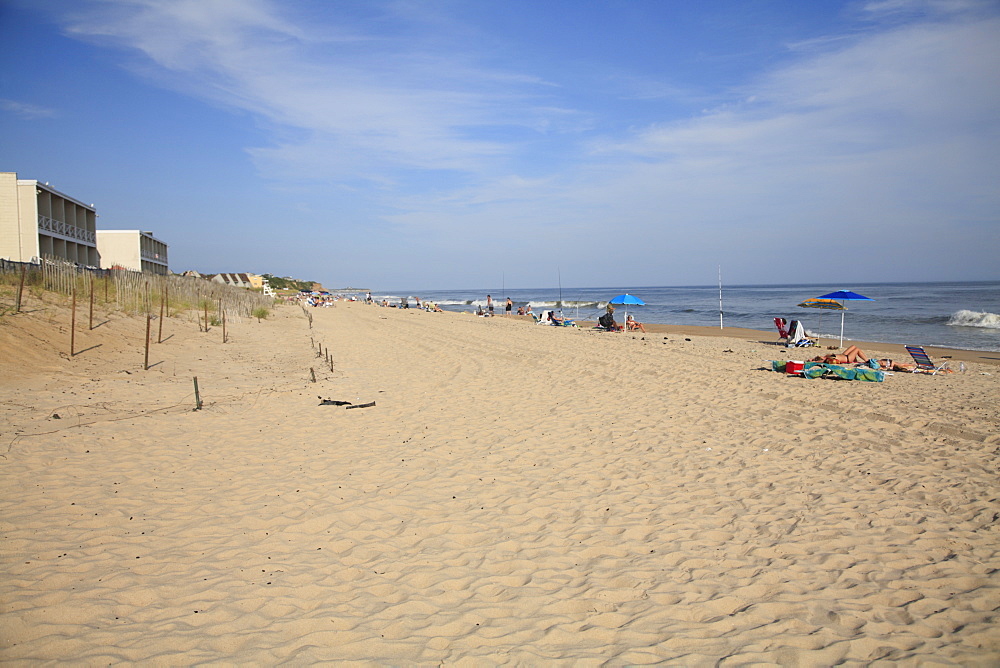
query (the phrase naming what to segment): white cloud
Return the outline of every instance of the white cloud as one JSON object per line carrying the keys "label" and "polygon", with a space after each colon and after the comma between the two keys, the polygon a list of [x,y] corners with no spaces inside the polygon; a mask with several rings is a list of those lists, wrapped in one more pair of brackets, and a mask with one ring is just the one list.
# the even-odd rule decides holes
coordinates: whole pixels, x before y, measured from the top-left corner
{"label": "white cloud", "polygon": [[[305,24],[306,17],[281,17],[284,7],[261,0],[205,2],[194,0],[167,3],[148,0],[103,5],[101,11],[77,18],[70,29],[77,36],[108,38],[143,53],[161,71],[155,74],[185,92],[251,112],[280,128],[299,129],[300,141],[276,138],[274,146],[252,149],[262,166],[271,161],[297,175],[296,163],[307,165],[309,173],[333,179],[379,171],[390,174],[395,169],[478,170],[490,161],[517,149],[509,143],[473,137],[477,128],[500,126],[528,129],[560,125],[569,112],[540,105],[535,91],[552,87],[535,76],[480,67],[473,57],[454,51],[436,52],[422,40],[405,37],[391,39],[344,24]],[[392,15],[380,17],[386,23],[397,19]]]}
{"label": "white cloud", "polygon": [[[602,129],[600,113],[568,103],[573,93],[533,73],[482,66],[478,48],[442,14],[431,14],[418,3],[371,5],[381,32],[369,32],[364,21],[294,14],[304,9],[260,0],[176,1],[135,0],[105,4],[73,21],[73,34],[118,42],[148,57],[147,72],[192,95],[251,112],[274,129],[272,145],[248,149],[263,173],[274,179],[316,179],[367,194],[377,205],[373,218],[390,221],[407,238],[426,240],[426,262],[480,242],[484,230],[504,230],[503,237],[557,245],[585,266],[660,266],[665,250],[681,245],[688,251],[674,261],[681,276],[686,265],[725,253],[744,262],[747,254],[776,255],[804,270],[817,266],[810,256],[790,260],[766,238],[778,229],[785,244],[809,249],[823,243],[882,248],[878,263],[954,261],[962,243],[970,257],[996,258],[1000,142],[1000,20],[992,3],[886,0],[860,7],[867,22],[856,31],[797,42],[779,65],[732,91],[684,91],[683,98],[713,100],[713,108],[696,118],[670,118],[627,133]],[[646,100],[683,94],[670,86],[638,75],[620,85]],[[602,237],[641,239],[641,244],[598,244]],[[445,22],[448,33],[420,34],[420,29]],[[968,240],[983,229],[993,230],[972,250]],[[670,282],[650,271],[633,282]],[[938,240],[933,248],[908,244],[911,238]]]}
{"label": "white cloud", "polygon": [[[750,264],[770,255],[781,259],[769,280],[780,281],[822,270],[816,263],[823,250],[849,250],[844,263],[874,262],[865,268],[874,279],[890,279],[901,266],[921,265],[928,276],[951,276],[974,265],[994,275],[998,244],[1000,111],[1000,19],[987,20],[923,22],[825,44],[823,48],[734,92],[736,103],[694,119],[665,122],[625,137],[608,136],[594,142],[589,160],[574,172],[540,182],[533,190],[501,182],[448,201],[407,202],[399,221],[432,229],[507,229],[513,237],[559,240],[563,254],[589,259],[590,266],[624,263],[652,267],[662,264],[664,249],[685,248],[683,255],[671,255],[671,269],[682,282],[694,263],[710,264],[722,253]],[[598,250],[587,247],[603,237],[641,239],[640,244],[604,245]],[[485,191],[493,205],[487,209],[478,205]],[[565,221],[573,221],[573,232],[560,235]],[[647,282],[665,282],[651,271]],[[800,248],[796,255],[781,249]]]}
{"label": "white cloud", "polygon": [[45,118],[53,118],[57,115],[54,110],[29,103],[14,100],[4,99],[0,99],[0,110],[11,114],[23,119],[29,120],[33,120]]}

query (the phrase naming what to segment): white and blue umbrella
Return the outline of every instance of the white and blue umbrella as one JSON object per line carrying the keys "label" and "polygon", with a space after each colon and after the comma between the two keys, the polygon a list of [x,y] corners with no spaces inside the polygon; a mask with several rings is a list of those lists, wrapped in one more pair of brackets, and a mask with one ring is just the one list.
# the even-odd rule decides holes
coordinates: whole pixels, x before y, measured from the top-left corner
{"label": "white and blue umbrella", "polygon": [[625,323],[627,323],[628,312],[627,309],[628,305],[634,305],[636,306],[645,305],[645,302],[639,298],[629,294],[625,293],[612,298],[608,303],[614,305],[625,305]]}
{"label": "white and blue umbrella", "polygon": [[[827,299],[840,301],[842,307],[844,301],[853,300],[862,300],[873,301],[875,300],[848,290],[839,290],[828,294],[822,295],[817,299]],[[840,347],[843,347],[844,331],[844,317],[845,309],[841,313]]]}

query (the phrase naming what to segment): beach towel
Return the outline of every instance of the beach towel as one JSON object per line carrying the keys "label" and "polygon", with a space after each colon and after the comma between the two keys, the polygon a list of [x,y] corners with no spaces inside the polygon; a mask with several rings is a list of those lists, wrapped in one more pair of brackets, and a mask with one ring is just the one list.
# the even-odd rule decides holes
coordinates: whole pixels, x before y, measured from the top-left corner
{"label": "beach towel", "polygon": [[811,379],[819,378],[826,374],[827,370],[825,366],[821,363],[806,363],[803,373],[803,377]]}
{"label": "beach towel", "polygon": [[803,377],[811,379],[823,377],[845,380],[855,380],[867,382],[884,382],[885,372],[865,366],[853,368],[819,362],[807,362],[804,366]]}
{"label": "beach towel", "polygon": [[845,380],[854,380],[856,375],[856,369],[844,367],[839,365],[827,364],[829,365],[825,365],[829,374],[835,378]]}
{"label": "beach towel", "polygon": [[789,335],[787,341],[787,346],[802,347],[811,346],[815,343],[808,339],[803,325],[798,320],[793,320],[789,327]]}
{"label": "beach towel", "polygon": [[855,380],[870,382],[883,382],[885,377],[885,372],[883,371],[870,368],[860,367],[855,370]]}

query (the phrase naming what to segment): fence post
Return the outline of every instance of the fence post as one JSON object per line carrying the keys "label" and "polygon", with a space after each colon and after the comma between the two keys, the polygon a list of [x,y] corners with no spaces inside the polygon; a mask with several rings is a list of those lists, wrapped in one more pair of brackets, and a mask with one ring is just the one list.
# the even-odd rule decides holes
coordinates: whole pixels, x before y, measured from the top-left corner
{"label": "fence post", "polygon": [[149,352],[150,336],[151,316],[147,313],[146,331],[145,342],[145,347],[144,370],[148,370],[149,366]]}
{"label": "fence post", "polygon": [[202,407],[202,402],[200,396],[199,390],[198,381],[197,377],[193,377],[195,397],[196,399],[196,408],[193,410],[200,410]]}
{"label": "fence post", "polygon": [[76,309],[76,284],[74,279],[72,290],[72,299],[71,322],[71,357],[75,356],[75,331]]}
{"label": "fence post", "polygon": [[17,295],[16,308],[16,313],[20,313],[22,301],[22,296],[26,273],[26,265],[22,264],[20,281]]}
{"label": "fence post", "polygon": [[93,319],[94,297],[94,278],[92,274],[90,276],[90,296],[89,319],[89,330],[93,330]]}
{"label": "fence post", "polygon": [[164,314],[165,305],[163,300],[161,298],[160,310],[160,314],[158,328],[158,344],[162,343],[162,334]]}

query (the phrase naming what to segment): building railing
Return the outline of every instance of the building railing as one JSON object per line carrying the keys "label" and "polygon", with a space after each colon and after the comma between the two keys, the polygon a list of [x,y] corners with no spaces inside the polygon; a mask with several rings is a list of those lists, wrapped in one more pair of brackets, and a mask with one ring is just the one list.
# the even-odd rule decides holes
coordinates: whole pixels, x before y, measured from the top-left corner
{"label": "building railing", "polygon": [[157,253],[143,249],[141,249],[140,252],[141,258],[153,262],[160,263],[166,265],[168,264],[167,252]]}
{"label": "building railing", "polygon": [[51,235],[58,236],[71,241],[82,241],[96,247],[96,233],[70,224],[41,215],[38,216],[38,229]]}

